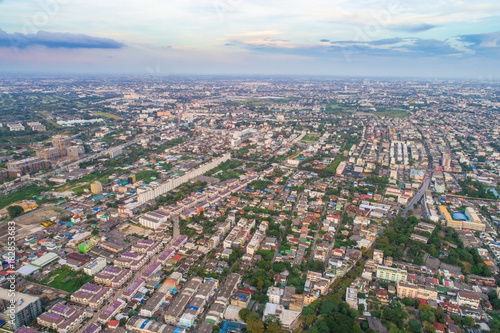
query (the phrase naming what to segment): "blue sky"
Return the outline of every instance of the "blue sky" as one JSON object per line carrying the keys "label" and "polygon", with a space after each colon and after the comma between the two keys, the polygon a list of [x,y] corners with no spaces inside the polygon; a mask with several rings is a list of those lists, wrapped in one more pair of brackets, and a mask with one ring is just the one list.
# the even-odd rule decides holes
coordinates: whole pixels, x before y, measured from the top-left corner
{"label": "blue sky", "polygon": [[265,0],[146,0],[142,1],[120,0],[0,0],[0,71],[14,72],[19,71],[57,73],[75,72],[100,73],[132,73],[152,75],[175,74],[276,74],[372,76],[398,76],[490,78],[500,79],[500,0],[475,1],[425,0],[418,1],[400,0]]}

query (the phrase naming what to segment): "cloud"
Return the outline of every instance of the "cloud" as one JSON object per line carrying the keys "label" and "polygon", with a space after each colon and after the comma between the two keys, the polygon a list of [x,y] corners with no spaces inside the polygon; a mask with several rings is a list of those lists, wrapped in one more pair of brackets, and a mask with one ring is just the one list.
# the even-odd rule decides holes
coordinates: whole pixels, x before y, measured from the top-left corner
{"label": "cloud", "polygon": [[120,42],[107,38],[95,37],[82,34],[77,34],[53,32],[39,31],[35,34],[8,33],[0,29],[0,47],[7,47],[26,48],[30,46],[44,46],[50,48],[77,48],[96,49],[119,49],[125,47],[126,45]]}
{"label": "cloud", "polygon": [[447,42],[433,39],[414,39],[412,43],[401,47],[404,50],[412,51],[425,56],[446,55],[457,54],[462,52],[453,47]]}
{"label": "cloud", "polygon": [[477,34],[463,35],[459,36],[459,40],[465,43],[469,44],[469,46],[474,47],[500,47],[500,32],[494,32],[492,33]]}
{"label": "cloud", "polygon": [[373,45],[390,45],[400,43],[405,41],[405,39],[396,37],[397,38],[392,38],[376,40],[374,41],[368,42],[368,44]]}
{"label": "cloud", "polygon": [[390,30],[407,32],[408,33],[417,33],[427,31],[435,28],[439,26],[435,25],[425,23],[422,23],[424,24],[409,24],[389,25],[388,28]]}
{"label": "cloud", "polygon": [[[225,45],[231,47],[235,47],[254,52],[265,53],[278,54],[316,58],[325,57],[331,57],[337,55],[342,55],[346,52],[369,56],[400,57],[416,58],[427,57],[461,55],[471,54],[471,50],[455,39],[440,40],[436,39],[406,38],[395,37],[370,41],[339,40],[326,42],[325,38],[316,43],[300,43],[278,39],[273,36],[267,36],[259,35],[259,38],[231,38]],[[470,37],[469,40],[476,40],[480,37]],[[495,39],[490,37],[485,39],[489,41]]]}

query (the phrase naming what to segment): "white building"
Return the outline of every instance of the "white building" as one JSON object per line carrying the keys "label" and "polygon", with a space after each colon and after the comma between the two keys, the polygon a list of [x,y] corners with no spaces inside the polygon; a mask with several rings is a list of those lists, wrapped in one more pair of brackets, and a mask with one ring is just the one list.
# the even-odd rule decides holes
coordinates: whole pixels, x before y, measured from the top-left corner
{"label": "white building", "polygon": [[269,297],[269,302],[276,304],[280,304],[281,298],[283,294],[283,290],[281,288],[275,287],[269,287],[267,293],[268,299]]}
{"label": "white building", "polygon": [[98,257],[93,261],[89,263],[86,264],[83,268],[84,273],[88,275],[92,276],[98,273],[106,267],[107,263],[106,259],[102,257]]}

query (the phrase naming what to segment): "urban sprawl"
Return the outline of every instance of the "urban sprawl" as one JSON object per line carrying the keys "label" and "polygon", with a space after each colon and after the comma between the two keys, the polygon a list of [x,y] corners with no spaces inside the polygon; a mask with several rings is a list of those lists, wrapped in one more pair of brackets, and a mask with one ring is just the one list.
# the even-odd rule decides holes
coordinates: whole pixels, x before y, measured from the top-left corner
{"label": "urban sprawl", "polygon": [[[500,84],[493,82],[431,80],[181,77],[13,77],[0,79],[0,252],[3,266],[0,275],[0,330],[7,332],[139,332],[143,333],[228,332],[500,332],[500,238],[497,231],[500,225]],[[15,257],[9,249],[9,229],[15,224]]]}

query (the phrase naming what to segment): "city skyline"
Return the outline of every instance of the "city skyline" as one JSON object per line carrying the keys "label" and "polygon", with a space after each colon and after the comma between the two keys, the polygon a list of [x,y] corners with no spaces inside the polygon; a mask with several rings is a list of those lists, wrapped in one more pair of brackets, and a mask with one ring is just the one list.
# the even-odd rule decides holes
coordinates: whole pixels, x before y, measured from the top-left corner
{"label": "city skyline", "polygon": [[0,26],[0,71],[4,73],[118,73],[153,75],[194,74],[208,74],[319,75],[448,78],[468,78],[484,80],[494,80],[499,77],[500,5],[492,0],[478,4],[471,1],[447,1],[410,3],[406,1],[366,1],[354,3],[345,1],[303,3],[298,1],[250,2],[241,0],[187,1],[180,3],[169,3],[153,0],[142,3],[127,1],[100,3],[93,1],[82,2],[65,0],[23,1],[2,0],[0,6],[4,17]]}

